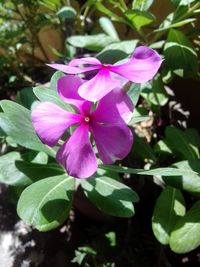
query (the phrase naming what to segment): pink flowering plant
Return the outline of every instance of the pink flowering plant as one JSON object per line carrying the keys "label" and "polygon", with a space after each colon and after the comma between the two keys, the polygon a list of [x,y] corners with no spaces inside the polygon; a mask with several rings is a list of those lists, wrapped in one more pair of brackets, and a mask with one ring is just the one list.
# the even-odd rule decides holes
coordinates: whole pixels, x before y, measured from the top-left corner
{"label": "pink flowering plant", "polygon": [[[126,63],[114,66],[101,64],[100,61],[94,58],[78,59],[72,60],[68,66],[58,65],[50,65],[54,68],[73,74],[96,69],[99,71],[93,78],[87,81],[73,75],[61,77],[57,84],[58,94],[62,100],[74,107],[77,113],[70,113],[61,109],[54,104],[47,102],[43,102],[35,108],[32,113],[32,121],[35,130],[42,142],[50,146],[54,146],[69,127],[73,125],[78,125],[77,128],[71,136],[59,149],[56,156],[57,161],[63,165],[69,175],[79,178],[88,178],[96,172],[97,168],[97,160],[90,141],[89,132],[93,138],[97,148],[100,158],[104,164],[110,164],[127,156],[131,149],[133,141],[132,131],[126,126],[126,121],[130,116],[133,111],[133,104],[126,92],[119,88],[120,81],[116,81],[111,77],[110,72],[120,73],[124,78],[137,82],[145,82],[153,78],[161,64],[162,60],[160,56],[154,51],[146,47],[138,47],[132,57]],[[93,66],[81,68],[73,66],[83,63],[97,64]],[[92,112],[91,110],[93,103],[96,107]],[[98,103],[94,103],[98,100]]]}
{"label": "pink flowering plant", "polygon": [[74,113],[69,112],[59,107],[53,103],[47,102],[40,103],[32,112],[32,120],[35,131],[43,142],[49,146],[55,146],[64,133],[73,125],[77,126],[72,134],[57,151],[56,159],[65,169],[69,175],[78,178],[87,178],[93,175],[97,170],[97,161],[90,138],[90,133],[96,145],[98,152],[100,158],[104,164],[111,164],[118,160],[122,159],[127,156],[131,149],[133,141],[133,134],[126,124],[125,121],[133,111],[133,105],[130,98],[123,90],[116,88],[100,100],[95,108],[91,111],[93,103],[82,98],[78,94],[78,89],[84,82],[81,78],[73,76],[64,76],[59,79],[57,85],[58,89],[58,93],[62,100],[72,105],[75,109]]}
{"label": "pink flowering plant", "polygon": [[[114,221],[115,225],[110,227],[117,233],[116,241],[112,231],[104,236],[113,244],[119,242],[112,251],[118,259],[118,250],[122,248],[119,263],[127,259],[127,267],[140,258],[146,262],[146,252],[151,249],[150,258],[158,251],[158,244],[152,238],[152,234],[143,237],[149,227],[150,217],[152,231],[155,237],[162,245],[162,253],[149,264],[170,265],[172,260],[167,257],[172,255],[163,245],[168,245],[174,253],[189,253],[200,245],[200,137],[197,130],[186,126],[194,120],[189,117],[197,91],[199,75],[199,52],[198,31],[195,27],[200,9],[200,2],[196,0],[182,0],[158,1],[152,0],[110,1],[65,1],[67,5],[61,8],[63,1],[18,1],[11,0],[0,3],[0,10],[2,11],[0,40],[2,51],[0,60],[1,76],[0,93],[5,99],[0,102],[0,182],[11,188],[12,200],[16,200],[18,216],[27,224],[40,231],[48,231],[62,226],[69,217],[66,229],[79,219],[77,211],[84,214],[79,223],[86,217]],[[98,266],[114,266],[115,262],[100,263],[101,253],[79,247],[75,254],[74,263],[89,265],[84,258],[88,252]],[[54,40],[49,41],[43,33],[44,27],[60,29],[55,33],[61,40],[56,40],[55,44],[65,44],[62,48],[53,47]],[[166,10],[170,10],[170,14],[165,13],[164,7],[158,17],[150,12],[158,11],[168,3]],[[131,218],[135,212],[139,215],[129,220],[119,220],[110,217]],[[19,81],[31,87],[18,90]],[[125,223],[128,225],[126,234],[121,239]],[[114,28],[119,23],[119,34]],[[103,227],[98,233],[104,235]],[[141,226],[141,231],[137,231],[137,225]]]}
{"label": "pink flowering plant", "polygon": [[[127,157],[134,147],[134,132],[130,127],[133,117],[134,106],[137,102],[131,94],[135,93],[137,99],[140,93],[136,87],[128,90],[131,82],[133,85],[142,84],[153,79],[162,64],[163,59],[156,51],[145,46],[138,46],[130,57],[114,64],[106,64],[94,57],[89,57],[73,59],[67,64],[50,64],[49,66],[59,71],[54,74],[51,80],[50,89],[39,87],[34,87],[35,101],[30,111],[16,103],[11,103],[5,100],[0,103],[4,112],[1,118],[2,128],[20,145],[39,152],[32,159],[27,166],[17,151],[13,158],[13,163],[16,169],[15,180],[11,179],[10,185],[26,186],[18,201],[18,213],[21,218],[41,231],[45,231],[55,228],[65,220],[69,213],[73,200],[74,192],[81,187],[84,193],[95,206],[102,211],[111,215],[122,217],[128,217],[133,216],[134,212],[133,202],[137,202],[139,198],[133,190],[122,182],[118,173],[125,169],[118,170],[120,161]],[[33,204],[31,195],[36,197]],[[13,116],[17,116],[17,120],[13,121]],[[142,171],[131,169],[136,173]],[[21,129],[25,129],[22,135]]]}

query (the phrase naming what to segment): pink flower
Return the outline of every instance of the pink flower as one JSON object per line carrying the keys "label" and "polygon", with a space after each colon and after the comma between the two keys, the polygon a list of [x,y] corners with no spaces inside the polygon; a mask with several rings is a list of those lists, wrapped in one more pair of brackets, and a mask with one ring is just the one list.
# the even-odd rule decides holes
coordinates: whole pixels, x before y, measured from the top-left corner
{"label": "pink flower", "polygon": [[[149,81],[157,72],[162,62],[162,59],[158,53],[152,49],[148,48],[144,46],[139,46],[141,47],[136,48],[133,54],[130,59],[126,62],[122,64],[117,65],[103,64],[97,59],[92,57],[76,59],[70,61],[68,65],[56,64],[49,64],[48,66],[69,74],[76,74],[93,70],[98,70],[98,72],[93,78],[86,82],[81,85],[77,93],[83,98],[90,101],[97,101],[99,100],[115,88],[119,86],[120,80],[115,78],[111,76],[111,73],[114,73],[136,83],[143,83]],[[82,64],[82,65],[86,64],[92,66],[80,67],[77,66]]]}
{"label": "pink flower", "polygon": [[42,102],[32,111],[32,122],[35,130],[42,142],[50,146],[55,146],[59,140],[71,125],[78,125],[73,133],[58,150],[56,157],[57,161],[65,167],[69,175],[79,178],[86,178],[94,174],[97,169],[97,160],[90,141],[90,135],[94,139],[100,157],[104,164],[110,164],[117,160],[125,157],[130,151],[133,141],[132,131],[127,126],[124,120],[126,120],[133,110],[133,105],[131,100],[125,92],[118,88],[115,89],[99,101],[95,110],[91,110],[93,103],[85,100],[78,95],[78,88],[85,83],[81,78],[70,75],[62,77],[58,81],[58,93],[62,100],[70,104],[76,109],[77,113],[72,113],[68,112],[54,104],[49,102]]}

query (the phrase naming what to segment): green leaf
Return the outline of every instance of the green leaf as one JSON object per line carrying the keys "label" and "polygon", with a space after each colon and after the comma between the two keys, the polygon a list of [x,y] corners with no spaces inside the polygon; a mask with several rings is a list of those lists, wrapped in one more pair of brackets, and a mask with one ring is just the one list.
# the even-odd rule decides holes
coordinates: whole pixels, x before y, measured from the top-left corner
{"label": "green leaf", "polygon": [[94,176],[85,180],[81,180],[81,185],[86,195],[97,208],[104,212],[113,216],[122,217],[130,217],[134,215],[134,208],[132,202],[138,201],[139,199],[136,193],[132,189],[120,182],[106,176],[102,176],[98,177]]}
{"label": "green leaf", "polygon": [[181,32],[177,30],[171,29],[168,34],[167,41],[164,48],[164,54],[165,60],[167,67],[171,69],[176,74],[182,77],[191,77],[197,75],[198,71],[198,62],[197,55],[192,45],[185,35]]}
{"label": "green leaf", "polygon": [[139,32],[141,28],[152,23],[155,19],[154,15],[150,13],[145,11],[133,10],[129,10],[127,11],[126,11],[125,15],[128,20],[133,26],[135,28],[136,28]]}
{"label": "green leaf", "polygon": [[169,244],[170,235],[173,228],[176,223],[179,219],[180,217],[185,215],[185,212],[184,199],[180,191],[174,188],[170,187],[166,187],[161,194],[157,200],[156,203],[153,214],[152,221],[152,228],[155,236],[158,240],[160,243],[165,244],[163,245]]}
{"label": "green leaf", "polygon": [[0,114],[0,139],[3,138],[7,137],[6,136],[6,134],[3,130],[1,126],[1,115],[3,115],[1,111]]}
{"label": "green leaf", "polygon": [[157,106],[164,106],[168,101],[168,95],[166,91],[160,75],[159,73],[153,80],[151,84],[150,83],[146,83],[146,87],[144,87],[141,93],[142,96],[150,103]]}
{"label": "green leaf", "polygon": [[196,1],[197,0],[171,0],[171,1],[174,5],[179,6],[177,5],[182,6],[180,5],[186,6]]}
{"label": "green leaf", "polygon": [[31,157],[31,162],[34,163],[43,164],[47,164],[48,160],[48,155],[45,153],[41,151],[42,152],[37,153],[36,151],[36,153],[33,151],[31,151],[26,154],[30,155],[28,156]]}
{"label": "green leaf", "polygon": [[156,152],[160,154],[162,153],[167,154],[171,154],[173,153],[171,149],[168,145],[166,141],[167,140],[159,140],[157,144],[155,145],[154,150]]}
{"label": "green leaf", "polygon": [[26,88],[25,88],[18,92],[18,94],[17,98],[19,102],[19,104],[21,104],[25,107],[29,109],[30,109],[32,105],[37,99],[34,94],[33,91],[34,90],[30,87]]}
{"label": "green leaf", "polygon": [[163,39],[162,41],[158,41],[149,45],[150,48],[158,50],[156,49],[159,49],[163,48],[163,47],[165,43],[165,42]]}
{"label": "green leaf", "polygon": [[81,266],[83,261],[87,255],[87,253],[83,252],[78,251],[80,250],[75,250],[75,256],[72,260],[71,262],[74,263],[76,263]]}
{"label": "green leaf", "polygon": [[134,114],[132,118],[128,123],[128,125],[132,126],[132,125],[143,122],[144,121],[146,121],[150,119],[150,117],[148,116],[134,116]]}
{"label": "green leaf", "polygon": [[17,146],[18,146],[10,136],[7,136],[6,139],[6,143],[11,147],[17,148]]}
{"label": "green leaf", "polygon": [[105,47],[98,55],[99,55],[104,52],[106,51],[110,51],[114,50],[124,52],[128,57],[128,55],[133,53],[138,43],[138,40],[136,39],[133,40],[119,41],[111,44]]}
{"label": "green leaf", "polygon": [[141,87],[142,88],[140,84],[132,83],[128,91],[128,94],[132,101],[135,107],[137,105],[141,91]]}
{"label": "green leaf", "polygon": [[192,143],[192,139],[189,139],[186,134],[177,128],[173,126],[170,126],[166,127],[165,136],[166,134],[166,140],[169,146],[172,150],[181,154],[183,158],[183,159],[194,160],[198,158],[199,157],[199,153],[198,148],[195,147]]}
{"label": "green leaf", "polygon": [[138,42],[138,40],[127,40],[129,41],[124,41],[113,43],[105,47],[101,52],[97,54],[97,57],[101,62],[106,63],[113,64],[126,58],[130,55],[129,54],[133,53],[134,50]]}
{"label": "green leaf", "polygon": [[109,36],[114,39],[116,39],[116,41],[119,41],[120,40],[118,35],[117,31],[116,31],[114,26],[110,19],[106,17],[101,17],[99,20],[100,25],[104,32]]}
{"label": "green leaf", "polygon": [[168,185],[190,192],[196,195],[200,195],[200,160],[198,159],[188,162],[190,161],[183,161],[173,164],[173,166],[179,168],[177,169],[182,170],[182,175],[180,176],[163,177],[163,181]]}
{"label": "green leaf", "polygon": [[4,114],[0,114],[0,125],[1,127],[4,131],[9,136],[18,144],[24,147],[38,151],[42,151],[53,157],[55,156],[55,153],[53,149],[43,144],[40,140],[36,134],[32,125],[30,115],[30,111],[24,107],[14,102],[7,100],[1,100],[0,104],[4,112]]}
{"label": "green leaf", "polygon": [[179,220],[175,226],[171,234],[170,239],[170,248],[176,253],[186,253],[191,251],[196,248],[200,245],[200,201],[197,201],[192,207],[186,214],[186,215]]}
{"label": "green leaf", "polygon": [[173,28],[176,28],[181,27],[185,25],[193,22],[197,20],[194,18],[188,18],[190,19],[186,19],[175,23],[168,24],[170,25],[163,27],[162,26],[158,29],[154,30],[154,32],[158,32],[166,30]]}
{"label": "green leaf", "polygon": [[[65,173],[64,169],[59,166],[58,164],[54,163],[43,164],[26,162],[24,161],[17,161],[16,160],[15,165],[18,171],[25,175],[28,179],[28,181],[26,181],[26,185],[30,184],[36,181],[49,177],[59,175]],[[24,185],[25,185],[24,181],[22,181],[20,180],[19,182]]]}
{"label": "green leaf", "polygon": [[[50,85],[49,89],[54,90],[57,92],[57,83],[58,79],[66,75],[60,71],[56,71],[52,76],[50,81]],[[42,89],[45,90],[45,89],[46,88]],[[41,88],[43,87],[38,87]],[[51,91],[50,93],[52,93]]]}
{"label": "green leaf", "polygon": [[172,176],[189,175],[197,175],[199,174],[195,171],[187,169],[168,167],[158,168],[147,170],[140,169],[136,169],[125,167],[114,165],[99,165],[99,168],[102,169],[113,172],[123,173],[136,174],[143,175],[147,175],[154,176],[152,175],[159,176]]}
{"label": "green leaf", "polygon": [[110,244],[111,247],[115,247],[117,244],[116,240],[116,236],[115,232],[109,232],[105,234],[105,236],[108,240]]}
{"label": "green leaf", "polygon": [[[189,128],[185,130],[184,134],[186,139],[188,140],[195,150],[199,150],[197,149],[200,148],[200,136],[197,130],[193,128]],[[197,151],[196,153],[198,153]]]}
{"label": "green leaf", "polygon": [[[19,181],[21,183],[20,181],[23,180],[25,183],[28,182],[28,178],[22,173],[18,171],[15,164],[16,160],[21,160],[21,156],[19,152],[10,152],[0,157],[0,170],[1,168],[0,177],[0,181],[3,183],[10,185],[19,185]],[[9,167],[8,169],[8,165],[9,163]]]}
{"label": "green leaf", "polygon": [[89,50],[96,51],[98,52],[99,51],[106,47],[108,45],[114,42],[116,42],[116,39],[113,38],[104,34],[97,34],[95,35],[75,35],[68,38],[67,37],[67,42],[71,45],[75,47],[86,48]]}
{"label": "green leaf", "polygon": [[64,20],[67,19],[75,19],[75,18],[77,14],[76,10],[73,8],[69,6],[65,6],[63,7],[55,14],[59,15],[57,16]]}
{"label": "green leaf", "polygon": [[154,0],[134,0],[132,4],[132,9],[137,9],[141,11],[145,11],[149,9],[152,4],[153,4]]}
{"label": "green leaf", "polygon": [[38,86],[40,87],[34,87],[33,89],[34,93],[40,101],[46,101],[51,102],[66,110],[70,112],[74,112],[73,108],[71,106],[60,99],[56,91],[50,90],[46,88],[42,87]]}
{"label": "green leaf", "polygon": [[[23,161],[23,158],[19,152],[10,152],[0,157],[0,170],[1,168],[0,176],[0,180],[1,182],[9,185],[20,186],[25,186],[29,185],[35,181],[48,177],[58,175],[64,173],[64,170],[56,164],[50,163],[52,164],[44,164],[32,163]],[[8,169],[8,165],[9,163],[9,167]]]}
{"label": "green leaf", "polygon": [[134,153],[135,153],[137,157],[144,159],[142,160],[148,159],[154,162],[156,161],[156,157],[154,152],[151,146],[146,142],[144,138],[139,137],[136,135],[135,134],[134,147]]}
{"label": "green leaf", "polygon": [[53,11],[56,11],[57,9],[61,4],[61,0],[39,0],[38,2],[42,5],[43,5]]}
{"label": "green leaf", "polygon": [[95,6],[97,9],[98,10],[109,17],[114,21],[116,21],[127,24],[127,22],[123,17],[119,16],[116,14],[110,9],[104,6],[102,3],[94,1],[96,2],[95,5]]}
{"label": "green leaf", "polygon": [[40,231],[48,231],[57,227],[63,223],[66,219],[69,213],[71,206],[73,192],[75,188],[75,179],[72,177],[65,175],[56,176],[49,178],[44,179],[37,182],[31,185],[25,189],[22,193],[18,202],[17,209],[18,214],[22,220],[31,225]]}
{"label": "green leaf", "polygon": [[77,251],[76,249],[75,252],[75,256],[72,260],[71,262],[74,263],[76,263],[81,266],[83,261],[87,255],[91,255],[95,256],[97,254],[95,250],[94,251],[91,247],[87,246],[83,246],[85,247],[78,247]]}

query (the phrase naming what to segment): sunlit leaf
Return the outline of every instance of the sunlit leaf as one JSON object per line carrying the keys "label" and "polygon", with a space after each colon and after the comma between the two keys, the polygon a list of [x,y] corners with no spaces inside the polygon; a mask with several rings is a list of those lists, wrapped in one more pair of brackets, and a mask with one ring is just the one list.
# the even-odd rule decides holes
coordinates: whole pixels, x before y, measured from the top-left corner
{"label": "sunlit leaf", "polygon": [[18,202],[17,209],[18,214],[26,223],[31,225],[40,231],[48,231],[57,227],[63,223],[67,219],[71,206],[72,197],[75,186],[75,179],[64,174],[64,175],[57,176],[46,178],[35,183],[27,187],[22,193]]}
{"label": "sunlit leaf", "polygon": [[173,228],[176,223],[179,219],[180,217],[185,215],[185,212],[184,199],[180,191],[175,188],[170,187],[166,187],[161,194],[157,200],[155,206],[152,219],[152,227],[154,234],[160,243],[164,244],[165,245],[169,243],[170,235]]}
{"label": "sunlit leaf", "polygon": [[186,253],[191,251],[196,248],[200,245],[200,201],[197,201],[192,207],[186,214],[186,215],[179,220],[175,226],[171,234],[170,239],[170,246],[172,250],[173,251],[177,253]]}

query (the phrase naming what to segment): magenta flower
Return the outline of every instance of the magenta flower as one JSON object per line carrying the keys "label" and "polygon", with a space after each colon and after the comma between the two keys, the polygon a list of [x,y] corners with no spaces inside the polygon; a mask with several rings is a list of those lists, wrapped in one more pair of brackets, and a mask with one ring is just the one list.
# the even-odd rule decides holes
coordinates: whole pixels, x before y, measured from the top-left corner
{"label": "magenta flower", "polygon": [[[120,80],[115,78],[110,75],[114,73],[125,78],[126,79],[136,83],[143,83],[149,81],[157,72],[162,62],[162,59],[158,53],[152,49],[148,48],[144,46],[139,46],[141,47],[136,48],[133,54],[130,59],[126,62],[122,64],[117,65],[103,64],[97,59],[92,57],[76,59],[70,61],[68,65],[56,64],[51,64],[47,65],[50,66],[65,73],[72,74],[76,74],[93,70],[98,70],[98,72],[93,78],[86,82],[82,83],[77,93],[83,98],[90,101],[97,101],[99,100],[115,88],[119,86]],[[82,65],[86,64],[92,66],[81,67],[77,67],[82,64]]]}
{"label": "magenta flower", "polygon": [[125,157],[129,152],[131,148],[133,140],[132,132],[127,126],[125,121],[133,111],[133,104],[127,94],[121,89],[115,89],[99,101],[95,110],[91,110],[93,103],[85,100],[78,95],[78,88],[85,83],[82,79],[70,75],[62,77],[58,81],[58,93],[62,100],[72,105],[78,113],[72,113],[68,112],[54,104],[49,102],[42,102],[32,111],[32,122],[35,130],[42,142],[50,146],[55,146],[59,140],[71,125],[78,125],[73,133],[64,143],[59,149],[56,156],[57,161],[65,167],[69,175],[79,178],[86,178],[94,174],[97,169],[97,160],[89,137],[93,137],[100,157],[104,164],[110,164],[117,160]]}

